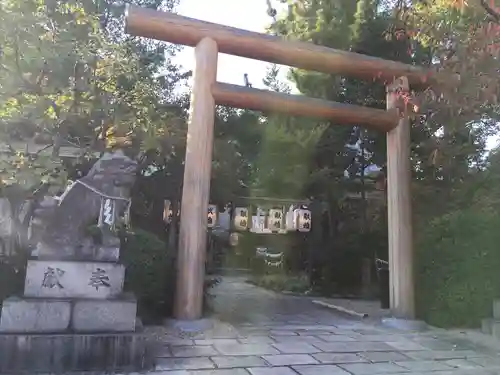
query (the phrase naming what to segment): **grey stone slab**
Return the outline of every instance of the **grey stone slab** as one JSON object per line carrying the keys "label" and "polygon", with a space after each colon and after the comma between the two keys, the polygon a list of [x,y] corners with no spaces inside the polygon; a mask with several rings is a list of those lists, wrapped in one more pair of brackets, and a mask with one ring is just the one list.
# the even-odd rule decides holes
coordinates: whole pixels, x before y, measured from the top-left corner
{"label": "grey stone slab", "polygon": [[131,332],[135,331],[136,316],[137,308],[137,303],[135,299],[127,300],[77,300],[74,304],[72,316],[72,327],[75,331],[80,332]]}
{"label": "grey stone slab", "polygon": [[486,368],[500,368],[500,357],[481,357],[477,358],[471,358],[469,359],[470,361],[478,364]]}
{"label": "grey stone slab", "polygon": [[351,342],[356,341],[356,339],[352,337],[345,335],[339,335],[332,334],[328,335],[321,335],[315,336],[322,340],[328,342]]}
{"label": "grey stone slab", "polygon": [[359,354],[362,356],[372,362],[387,362],[404,361],[408,361],[412,359],[400,353],[396,352],[364,352]]}
{"label": "grey stone slab", "polygon": [[302,366],[292,366],[293,369],[301,375],[349,375],[349,373],[337,366],[333,365],[306,365]]}
{"label": "grey stone slab", "polygon": [[373,363],[375,364],[367,363],[360,363],[358,364],[344,364],[338,365],[342,368],[354,375],[363,375],[386,374],[392,374],[405,372],[403,368],[394,364],[388,363]]}
{"label": "grey stone slab", "polygon": [[494,319],[490,318],[486,318],[481,320],[481,332],[488,335],[492,335],[493,333],[493,325]]}
{"label": "grey stone slab", "polygon": [[218,368],[235,368],[258,367],[264,367],[268,364],[261,358],[257,356],[215,356],[210,359],[215,363]]}
{"label": "grey stone slab", "polygon": [[174,336],[166,336],[162,338],[162,342],[171,346],[185,346],[194,345],[194,340],[181,338]]}
{"label": "grey stone slab", "polygon": [[313,357],[322,363],[340,364],[345,363],[365,363],[369,361],[359,355],[351,353],[319,353],[317,354],[313,354]]}
{"label": "grey stone slab", "polygon": [[257,356],[268,355],[279,354],[279,351],[268,344],[250,344],[228,345],[221,344],[219,345],[214,345],[215,349],[219,352],[224,355],[259,355]]}
{"label": "grey stone slab", "polygon": [[335,334],[330,331],[326,330],[308,330],[304,331],[298,331],[296,332],[300,335],[308,336],[312,335],[316,336],[321,335],[330,335]]}
{"label": "grey stone slab", "polygon": [[500,320],[500,299],[499,301],[498,299],[493,301],[493,318],[496,320]]}
{"label": "grey stone slab", "polygon": [[399,351],[411,351],[430,350],[417,343],[413,342],[409,340],[401,340],[399,341],[392,341],[386,342],[386,344],[391,346],[395,349]]}
{"label": "grey stone slab", "polygon": [[311,343],[324,342],[324,340],[321,340],[319,337],[315,336],[299,336],[301,337],[293,336],[275,336],[277,337],[273,337],[273,340],[278,343],[294,343],[298,342],[305,343]]}
{"label": "grey stone slab", "polygon": [[500,320],[493,320],[491,323],[491,333],[495,338],[500,339]]}
{"label": "grey stone slab", "polygon": [[415,339],[414,341],[428,349],[433,350],[453,350],[458,349],[455,347],[457,346],[452,343],[446,341],[430,338],[432,339],[425,338],[421,338],[423,339]]}
{"label": "grey stone slab", "polygon": [[311,356],[306,354],[282,354],[280,355],[275,355],[263,356],[264,359],[273,366],[284,366],[308,364],[318,364],[319,362]]}
{"label": "grey stone slab", "polygon": [[484,369],[482,366],[474,362],[464,359],[455,359],[451,360],[447,360],[443,361],[444,363],[445,364],[451,367],[456,369],[467,370]]}
{"label": "grey stone slab", "polygon": [[196,370],[211,369],[215,368],[215,364],[207,357],[197,357],[193,358],[157,358],[156,363],[156,371],[181,370]]}
{"label": "grey stone slab", "polygon": [[427,350],[429,351],[421,351],[405,352],[406,355],[410,357],[415,359],[430,360],[435,360],[458,359],[473,358],[482,357],[483,355],[479,353],[472,351],[468,350],[446,351],[433,351]]}
{"label": "grey stone slab", "polygon": [[122,264],[98,262],[54,261],[44,260],[29,260],[27,266],[24,295],[28,297],[67,298],[80,298],[107,299],[117,296],[122,293],[125,273],[125,268]]}
{"label": "grey stone slab", "polygon": [[61,332],[65,331],[70,327],[71,311],[71,303],[68,301],[23,299],[15,298],[10,298],[3,301],[0,322],[0,332]]}
{"label": "grey stone slab", "polygon": [[355,328],[354,331],[362,335],[375,335],[384,334],[384,330],[372,328]]}
{"label": "grey stone slab", "polygon": [[384,343],[374,342],[331,342],[327,343],[316,343],[312,344],[320,349],[325,352],[336,352],[340,353],[372,351],[394,351],[394,348]]}
{"label": "grey stone slab", "polygon": [[296,332],[287,330],[271,330],[269,333],[270,336],[298,336],[298,334]]}
{"label": "grey stone slab", "polygon": [[[153,375],[249,375],[248,371],[244,369],[215,369],[211,370],[180,370],[168,371],[154,372]],[[122,374],[125,375],[141,375],[139,374]]]}
{"label": "grey stone slab", "polygon": [[260,367],[256,367],[254,368],[247,368],[251,375],[298,375],[295,371],[288,367],[276,367],[270,368]]}
{"label": "grey stone slab", "polygon": [[[239,337],[238,341],[243,344],[269,344],[274,343],[277,341],[267,336],[250,336],[252,337],[240,338]],[[282,337],[286,338],[286,335]]]}
{"label": "grey stone slab", "polygon": [[186,358],[191,357],[206,357],[215,356],[219,354],[212,346],[177,346],[171,348],[172,356],[177,357],[182,357]]}
{"label": "grey stone slab", "polygon": [[452,369],[448,366],[442,361],[405,361],[403,362],[394,362],[399,366],[413,372],[440,371],[449,371]]}
{"label": "grey stone slab", "polygon": [[286,343],[279,343],[272,345],[282,353],[287,354],[308,354],[322,352],[319,349],[307,343],[297,342],[290,342]]}
{"label": "grey stone slab", "polygon": [[203,346],[219,344],[232,345],[241,343],[236,339],[224,339],[214,338],[212,339],[202,339],[194,340],[194,344],[197,345]]}
{"label": "grey stone slab", "polygon": [[375,335],[360,335],[356,337],[357,342],[358,341],[377,342],[381,342],[394,341],[397,336],[384,334],[379,334]]}
{"label": "grey stone slab", "polygon": [[218,369],[214,370],[207,370],[193,371],[189,371],[187,375],[249,375],[248,371],[244,369]]}

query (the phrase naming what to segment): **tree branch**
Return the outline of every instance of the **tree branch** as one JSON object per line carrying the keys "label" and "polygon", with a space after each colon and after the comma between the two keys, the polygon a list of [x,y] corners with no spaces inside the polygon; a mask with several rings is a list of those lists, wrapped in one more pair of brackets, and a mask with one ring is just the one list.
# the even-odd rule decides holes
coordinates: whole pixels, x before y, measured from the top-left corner
{"label": "tree branch", "polygon": [[490,16],[491,16],[496,23],[500,23],[500,14],[487,3],[486,0],[480,0],[480,3],[481,5],[485,10],[488,14]]}

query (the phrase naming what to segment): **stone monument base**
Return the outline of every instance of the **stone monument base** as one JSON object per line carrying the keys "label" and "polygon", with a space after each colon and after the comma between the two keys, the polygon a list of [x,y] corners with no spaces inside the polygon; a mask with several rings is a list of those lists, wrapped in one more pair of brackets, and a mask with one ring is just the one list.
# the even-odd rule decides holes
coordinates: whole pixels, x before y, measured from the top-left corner
{"label": "stone monument base", "polygon": [[5,300],[2,305],[0,321],[0,333],[47,333],[80,332],[84,333],[93,332],[135,332],[137,301],[133,296],[124,295],[120,298],[103,300],[89,299],[65,299],[25,298],[12,297]]}
{"label": "stone monument base", "polygon": [[154,367],[153,344],[144,333],[122,333],[118,334],[0,334],[0,373],[6,373],[10,374],[19,373],[31,374],[37,372],[56,374],[62,374],[72,371],[99,371],[104,373],[129,372],[148,370]]}

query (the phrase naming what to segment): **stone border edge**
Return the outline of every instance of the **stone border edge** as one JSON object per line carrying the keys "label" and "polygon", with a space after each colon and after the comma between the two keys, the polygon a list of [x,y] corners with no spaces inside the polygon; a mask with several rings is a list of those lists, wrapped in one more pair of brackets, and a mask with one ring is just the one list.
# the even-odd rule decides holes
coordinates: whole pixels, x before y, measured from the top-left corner
{"label": "stone border edge", "polygon": [[353,316],[364,319],[369,317],[370,316],[366,313],[360,313],[353,310],[347,309],[343,307],[329,303],[323,301],[317,300],[313,300],[312,303],[319,306],[325,307],[329,309],[335,310],[339,312]]}

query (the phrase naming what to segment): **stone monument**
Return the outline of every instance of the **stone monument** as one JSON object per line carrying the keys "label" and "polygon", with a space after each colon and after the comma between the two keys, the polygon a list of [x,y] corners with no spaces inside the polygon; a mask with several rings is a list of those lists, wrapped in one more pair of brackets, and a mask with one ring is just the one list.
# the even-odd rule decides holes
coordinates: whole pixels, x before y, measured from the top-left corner
{"label": "stone monument", "polygon": [[[144,367],[146,354],[146,338],[136,331],[136,316],[137,304],[135,298],[123,293],[125,267],[119,263],[120,241],[114,230],[119,221],[127,217],[130,206],[130,190],[135,180],[138,164],[119,151],[102,155],[86,176],[71,184],[59,198],[46,196],[34,213],[31,236],[36,245],[36,257],[28,260],[23,297],[9,298],[3,302],[0,320],[0,353],[12,353],[8,356],[0,354],[0,371],[25,370],[51,371],[88,370],[108,370],[111,365],[115,370],[124,368],[139,369]],[[100,234],[97,239],[89,234],[88,228],[96,224]],[[19,360],[8,365],[14,351],[17,358],[24,358],[24,362]],[[33,369],[27,364],[40,361],[44,364]]]}

